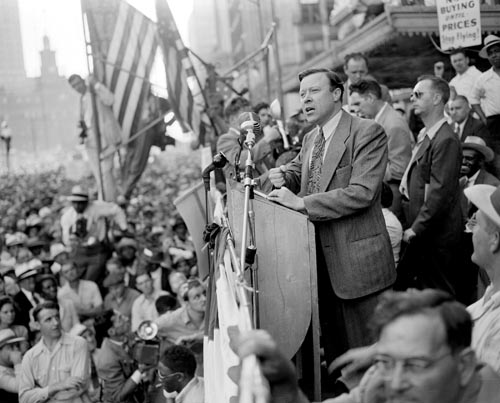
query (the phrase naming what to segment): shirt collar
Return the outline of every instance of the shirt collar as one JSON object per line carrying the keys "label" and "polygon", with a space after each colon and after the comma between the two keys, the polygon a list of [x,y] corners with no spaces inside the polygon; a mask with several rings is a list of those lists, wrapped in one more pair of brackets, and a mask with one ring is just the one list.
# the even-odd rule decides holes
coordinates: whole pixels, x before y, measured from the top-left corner
{"label": "shirt collar", "polygon": [[436,134],[440,129],[443,124],[447,122],[446,118],[444,117],[437,122],[430,128],[425,131],[425,132],[427,136],[431,141],[435,136]]}
{"label": "shirt collar", "polygon": [[376,115],[374,119],[378,124],[381,116],[387,108],[388,104],[387,102],[384,102],[384,104],[377,114]]}
{"label": "shirt collar", "polygon": [[336,129],[340,120],[340,118],[342,114],[340,110],[337,113],[321,127],[326,142],[332,136]]}
{"label": "shirt collar", "polygon": [[478,176],[480,172],[480,170],[478,170],[473,176],[467,179],[468,185],[468,186],[472,186],[475,182],[476,181]]}
{"label": "shirt collar", "polygon": [[189,392],[192,389],[197,385],[199,381],[197,376],[194,376],[189,383],[185,385],[185,386],[177,396],[176,395],[175,402],[177,403],[181,403]]}

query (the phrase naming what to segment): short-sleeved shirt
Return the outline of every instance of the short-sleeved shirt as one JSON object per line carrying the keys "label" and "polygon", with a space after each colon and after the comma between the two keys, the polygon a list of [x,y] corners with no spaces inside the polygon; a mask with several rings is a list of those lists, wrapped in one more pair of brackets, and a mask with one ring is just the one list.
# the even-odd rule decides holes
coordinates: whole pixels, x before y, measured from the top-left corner
{"label": "short-sleeved shirt", "polygon": [[204,329],[204,321],[198,326],[191,321],[187,311],[187,306],[183,306],[174,311],[169,311],[160,316],[156,321],[158,328],[158,334],[162,337],[166,338],[169,342],[175,343],[179,337],[190,336],[203,333]]}
{"label": "short-sleeved shirt", "polygon": [[103,304],[102,297],[97,285],[95,282],[87,280],[79,280],[78,289],[77,291],[70,287],[69,282],[62,286],[58,293],[58,298],[63,299],[71,299],[78,312],[81,309],[91,309],[96,308]]}
{"label": "short-sleeved shirt", "polygon": [[463,74],[458,74],[450,80],[449,85],[454,87],[458,95],[465,96],[471,103],[471,96],[472,92],[475,82],[479,77],[483,73],[474,66],[470,66]]}
{"label": "short-sleeved shirt", "polygon": [[156,289],[151,296],[147,297],[143,294],[136,298],[132,305],[131,326],[131,330],[135,331],[143,321],[148,320],[154,320],[158,318],[158,313],[156,309],[155,303],[158,297],[164,295],[168,295],[169,293],[163,290],[156,291]]}
{"label": "short-sleeved shirt", "polygon": [[472,348],[474,349],[479,360],[484,362],[491,366],[497,373],[500,373],[500,291],[494,292],[491,285],[486,290],[484,296],[473,304],[467,307],[467,309],[471,315],[474,324],[472,336]]}
{"label": "short-sleeved shirt", "polygon": [[500,76],[491,68],[479,76],[474,85],[471,97],[471,104],[479,104],[485,115],[487,117],[500,114]]}

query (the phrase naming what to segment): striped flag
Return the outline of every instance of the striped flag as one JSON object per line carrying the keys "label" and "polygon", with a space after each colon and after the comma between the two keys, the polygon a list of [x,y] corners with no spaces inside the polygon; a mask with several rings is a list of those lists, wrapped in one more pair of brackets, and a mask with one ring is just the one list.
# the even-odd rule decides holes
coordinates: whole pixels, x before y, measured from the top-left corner
{"label": "striped flag", "polygon": [[228,0],[228,9],[230,25],[230,30],[231,40],[233,59],[233,63],[236,63],[243,59],[245,55],[244,40],[242,17],[240,7],[241,0]]}
{"label": "striped flag", "polygon": [[113,112],[122,130],[122,140],[126,140],[138,130],[138,123],[140,119],[144,102],[150,91],[150,85],[149,78],[158,46],[155,23],[149,19],[125,1],[121,0],[82,0],[82,8],[87,18],[88,30],[94,65],[94,73],[99,81],[103,83],[114,95]]}
{"label": "striped flag", "polygon": [[163,51],[165,62],[168,95],[170,103],[178,121],[186,132],[191,130],[196,134],[201,143],[203,143],[206,129],[210,123],[205,112],[205,104],[202,92],[195,75],[194,69],[178,31],[172,14],[166,0],[156,0],[157,23],[161,46]]}

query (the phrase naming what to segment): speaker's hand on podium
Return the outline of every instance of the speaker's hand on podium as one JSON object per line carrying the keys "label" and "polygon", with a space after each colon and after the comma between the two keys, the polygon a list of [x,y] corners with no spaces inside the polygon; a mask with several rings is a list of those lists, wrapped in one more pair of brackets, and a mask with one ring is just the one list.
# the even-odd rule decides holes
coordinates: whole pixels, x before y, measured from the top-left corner
{"label": "speaker's hand on podium", "polygon": [[291,209],[301,212],[306,212],[305,205],[303,199],[297,196],[287,188],[284,186],[278,189],[275,189],[267,195],[268,200],[276,202]]}

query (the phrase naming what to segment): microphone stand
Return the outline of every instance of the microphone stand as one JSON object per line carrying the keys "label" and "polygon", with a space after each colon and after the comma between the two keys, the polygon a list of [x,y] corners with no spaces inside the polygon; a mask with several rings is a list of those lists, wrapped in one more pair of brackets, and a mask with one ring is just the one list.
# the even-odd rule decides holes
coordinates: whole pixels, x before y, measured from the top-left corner
{"label": "microphone stand", "polygon": [[[254,328],[259,328],[259,318],[258,314],[259,310],[258,288],[258,278],[257,269],[254,265],[256,253],[255,238],[255,213],[253,209],[254,190],[255,182],[253,175],[254,166],[253,157],[253,149],[256,141],[254,131],[248,130],[244,144],[248,150],[248,154],[245,163],[245,170],[243,184],[245,188],[244,205],[242,233],[240,260],[240,266],[243,272],[247,264],[251,269],[252,302],[253,308],[252,316]],[[250,242],[247,247],[247,236],[250,232]]]}

